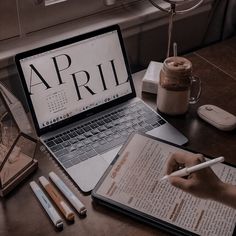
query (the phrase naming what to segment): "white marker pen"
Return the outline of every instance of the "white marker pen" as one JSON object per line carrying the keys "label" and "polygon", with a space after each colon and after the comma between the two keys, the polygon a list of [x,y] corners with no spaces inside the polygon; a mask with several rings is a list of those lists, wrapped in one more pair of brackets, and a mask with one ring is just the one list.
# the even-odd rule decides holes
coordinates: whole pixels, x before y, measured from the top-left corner
{"label": "white marker pen", "polygon": [[50,201],[38,185],[35,181],[31,181],[33,182],[30,182],[30,186],[41,204],[49,216],[53,223],[57,228],[62,228],[63,226],[63,222],[61,218],[54,207]]}
{"label": "white marker pen", "polygon": [[50,178],[60,190],[70,202],[78,212],[81,215],[85,215],[87,211],[84,205],[83,204],[77,197],[66,185],[54,172],[50,172],[49,175]]}

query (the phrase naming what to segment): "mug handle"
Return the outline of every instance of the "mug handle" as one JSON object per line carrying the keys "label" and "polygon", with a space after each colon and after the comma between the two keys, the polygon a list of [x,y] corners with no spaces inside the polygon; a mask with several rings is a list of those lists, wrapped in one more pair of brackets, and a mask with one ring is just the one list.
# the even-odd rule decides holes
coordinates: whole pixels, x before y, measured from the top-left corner
{"label": "mug handle", "polygon": [[199,77],[195,76],[191,76],[190,78],[191,80],[190,93],[189,104],[194,104],[198,102],[200,98],[202,89],[201,83],[201,79]]}

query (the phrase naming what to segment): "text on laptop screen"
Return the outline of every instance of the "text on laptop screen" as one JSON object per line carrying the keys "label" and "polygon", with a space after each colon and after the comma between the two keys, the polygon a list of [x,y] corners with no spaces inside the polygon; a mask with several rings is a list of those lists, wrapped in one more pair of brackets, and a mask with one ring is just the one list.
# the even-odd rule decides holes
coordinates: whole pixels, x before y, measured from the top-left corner
{"label": "text on laptop screen", "polygon": [[36,117],[38,121],[39,128],[43,128],[73,116],[90,109],[118,98],[128,94],[132,92],[124,59],[118,36],[117,31],[113,31],[58,48],[29,57],[25,58],[20,61],[30,97],[34,108]]}

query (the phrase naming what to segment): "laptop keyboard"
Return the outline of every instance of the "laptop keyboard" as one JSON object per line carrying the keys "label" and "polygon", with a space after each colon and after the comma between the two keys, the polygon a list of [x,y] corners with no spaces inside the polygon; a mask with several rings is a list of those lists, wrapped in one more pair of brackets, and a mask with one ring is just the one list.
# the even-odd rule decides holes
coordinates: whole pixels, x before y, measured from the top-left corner
{"label": "laptop keyboard", "polygon": [[144,105],[141,101],[137,101],[137,102],[120,107],[105,115],[99,117],[87,123],[78,126],[62,133],[45,141],[48,146],[65,168],[68,168],[98,154],[101,154],[114,147],[117,147],[125,142],[130,134],[135,131],[146,132],[166,123],[159,115]]}

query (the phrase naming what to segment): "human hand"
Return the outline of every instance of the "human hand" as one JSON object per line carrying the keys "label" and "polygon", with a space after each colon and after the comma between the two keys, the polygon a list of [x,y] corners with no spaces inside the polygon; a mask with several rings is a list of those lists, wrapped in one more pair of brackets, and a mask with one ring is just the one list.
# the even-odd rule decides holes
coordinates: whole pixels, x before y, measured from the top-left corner
{"label": "human hand", "polygon": [[[169,177],[169,181],[172,185],[198,197],[215,199],[222,187],[223,183],[215,174],[210,167],[197,171],[192,173],[185,178],[181,177],[171,176]],[[200,154],[192,154],[182,152],[184,153],[174,153],[168,161],[167,166],[167,175],[171,174],[174,171],[178,170],[182,167],[188,167],[199,164],[205,161],[203,156]]]}

